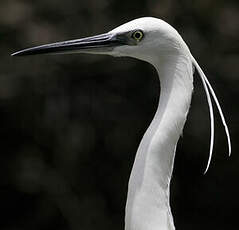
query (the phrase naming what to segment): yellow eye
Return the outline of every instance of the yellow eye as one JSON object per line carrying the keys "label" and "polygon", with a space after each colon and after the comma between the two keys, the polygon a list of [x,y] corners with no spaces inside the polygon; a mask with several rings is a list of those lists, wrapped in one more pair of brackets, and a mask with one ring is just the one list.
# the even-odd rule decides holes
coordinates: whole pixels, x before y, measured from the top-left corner
{"label": "yellow eye", "polygon": [[142,40],[142,39],[144,36],[143,32],[140,30],[136,30],[138,31],[133,32],[132,37],[133,38],[138,42],[141,40]]}

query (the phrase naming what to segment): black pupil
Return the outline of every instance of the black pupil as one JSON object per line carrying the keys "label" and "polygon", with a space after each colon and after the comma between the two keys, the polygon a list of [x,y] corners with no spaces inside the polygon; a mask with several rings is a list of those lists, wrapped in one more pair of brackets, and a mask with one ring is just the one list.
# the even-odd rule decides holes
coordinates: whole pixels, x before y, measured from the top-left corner
{"label": "black pupil", "polygon": [[135,34],[135,38],[139,39],[141,37],[141,33],[140,32],[136,32]]}

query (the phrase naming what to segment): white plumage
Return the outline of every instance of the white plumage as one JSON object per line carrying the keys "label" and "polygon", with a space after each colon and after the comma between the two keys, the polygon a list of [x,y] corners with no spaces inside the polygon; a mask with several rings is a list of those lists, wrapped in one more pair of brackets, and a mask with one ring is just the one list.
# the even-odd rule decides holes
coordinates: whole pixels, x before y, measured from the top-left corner
{"label": "white plumage", "polygon": [[153,120],[145,133],[137,151],[129,182],[126,208],[125,225],[125,230],[175,230],[169,202],[170,190],[170,182],[172,174],[175,154],[177,143],[183,129],[190,106],[193,89],[193,69],[196,68],[201,78],[206,94],[209,107],[211,122],[211,136],[209,157],[207,166],[205,172],[207,171],[212,157],[214,138],[214,116],[211,95],[215,102],[222,120],[228,140],[229,156],[231,151],[230,136],[221,108],[211,85],[180,35],[174,28],[162,20],[150,17],[145,17],[134,20],[120,26],[105,34],[86,38],[50,44],[27,49],[13,54],[15,56],[48,53],[71,53],[79,52],[84,53],[107,54],[115,56],[126,56],[133,57],[148,62],[154,66],[158,73],[161,85],[161,90],[159,104]]}

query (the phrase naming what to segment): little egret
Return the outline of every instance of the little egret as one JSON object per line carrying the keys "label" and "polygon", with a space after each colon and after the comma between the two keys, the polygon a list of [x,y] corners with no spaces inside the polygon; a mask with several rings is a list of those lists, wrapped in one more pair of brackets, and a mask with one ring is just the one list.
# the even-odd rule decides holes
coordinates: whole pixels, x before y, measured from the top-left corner
{"label": "little egret", "polygon": [[229,133],[222,110],[212,87],[199,65],[190,52],[188,47],[180,35],[174,28],[164,21],[156,18],[148,17],[144,17],[129,22],[118,27],[107,33],[95,36],[79,39],[49,44],[26,49],[12,54],[13,56],[17,56],[52,53],[81,53],[104,54],[115,56],[126,56],[136,58],[147,62],[153,65],[156,69],[159,75],[161,91],[158,107],[155,115],[151,123],[143,137],[137,151],[129,181],[126,206],[125,225],[125,230],[171,230],[175,229],[169,202],[170,184],[173,169],[176,146],[183,129],[190,106],[193,89],[193,81],[194,67],[196,68],[202,81],[205,91],[208,103],[211,123],[211,134],[209,156],[205,172],[206,173],[210,164],[213,150],[214,140],[214,119],[212,97],[218,109],[227,137],[229,152],[229,156],[231,152],[231,145]]}

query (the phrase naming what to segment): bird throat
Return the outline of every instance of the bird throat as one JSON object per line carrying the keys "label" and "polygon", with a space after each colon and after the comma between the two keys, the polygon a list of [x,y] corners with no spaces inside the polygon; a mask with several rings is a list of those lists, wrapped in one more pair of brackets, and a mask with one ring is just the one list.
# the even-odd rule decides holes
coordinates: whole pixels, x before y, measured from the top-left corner
{"label": "bird throat", "polygon": [[170,184],[173,169],[176,146],[183,129],[186,119],[187,114],[189,110],[193,88],[193,70],[191,61],[187,55],[182,55],[165,58],[153,64],[158,72],[161,88],[159,103],[155,116],[143,137],[137,151],[129,182],[126,209],[125,226],[125,230],[175,230],[169,202]]}

